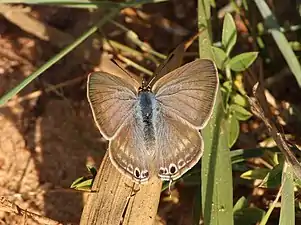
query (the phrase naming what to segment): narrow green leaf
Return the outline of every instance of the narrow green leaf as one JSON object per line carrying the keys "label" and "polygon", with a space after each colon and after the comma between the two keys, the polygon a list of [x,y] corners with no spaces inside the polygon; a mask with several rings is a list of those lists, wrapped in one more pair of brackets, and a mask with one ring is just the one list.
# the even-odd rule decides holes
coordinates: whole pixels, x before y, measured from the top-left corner
{"label": "narrow green leaf", "polygon": [[230,112],[236,113],[235,114],[235,115],[238,120],[245,121],[249,119],[252,115],[252,113],[247,110],[243,107],[239,105],[235,104],[231,104],[230,107]]}
{"label": "narrow green leaf", "polygon": [[1,0],[1,3],[15,3],[32,4],[36,4],[53,5],[66,7],[77,8],[87,8],[92,9],[103,8],[134,7],[136,7],[140,5],[151,3],[157,3],[166,1],[168,0],[144,0],[136,1],[118,2],[108,1],[78,0],[77,1],[73,0]]}
{"label": "narrow green leaf", "polygon": [[248,206],[248,202],[246,198],[243,196],[235,203],[235,204],[233,208],[233,212],[235,213],[237,211],[247,207]]}
{"label": "narrow green leaf", "polygon": [[288,164],[286,170],[283,170],[282,179],[283,183],[282,196],[281,201],[281,205],[280,218],[279,225],[295,225],[295,210],[294,183],[293,181],[294,175],[292,167]]}
{"label": "narrow green leaf", "polygon": [[[225,114],[222,99],[221,92],[219,89],[216,102],[212,117],[208,124],[202,131],[204,139],[205,150],[202,159],[201,203],[204,221],[205,224],[216,225],[221,225],[225,224],[229,225],[233,225],[233,215],[232,211],[233,205],[232,174],[232,170],[230,156],[230,152],[228,147],[227,130],[225,126]],[[213,59],[211,34],[210,13],[210,0],[198,0],[198,29],[206,29],[199,37],[199,53],[202,58],[208,58]],[[199,220],[194,223],[199,225]]]}
{"label": "narrow green leaf", "polygon": [[226,116],[223,108],[221,94],[219,90],[213,115],[207,126],[204,128],[203,133],[205,148],[203,157],[202,158],[202,207],[204,218],[204,224],[225,225],[223,224],[232,225],[233,223],[233,200],[232,177],[232,169],[228,144],[228,136],[229,130],[227,126]]}
{"label": "narrow green leaf", "polygon": [[283,164],[277,164],[277,165],[273,167],[273,169],[269,171],[265,178],[263,180],[261,187],[270,188],[278,188],[281,184],[281,177],[283,166]]}
{"label": "narrow green leaf", "polygon": [[212,45],[212,41],[211,26],[210,22],[211,18],[210,5],[210,0],[198,0],[198,26],[199,30],[204,29],[206,30],[200,34],[199,39],[199,52],[200,58],[206,58],[213,59],[213,55],[211,47]]}
{"label": "narrow green leaf", "polygon": [[268,220],[270,216],[278,201],[280,197],[279,193],[278,193],[275,200],[274,200],[272,204],[270,204],[269,208],[265,215],[262,218],[259,224],[260,225],[266,225],[268,222]]}
{"label": "narrow green leaf", "polygon": [[231,59],[230,60],[228,64],[230,66],[231,70],[238,72],[241,72],[247,69],[255,60],[257,58],[258,52],[246,52],[248,53],[243,53],[236,56]]}
{"label": "narrow green leaf", "polygon": [[239,123],[237,119],[235,114],[230,114],[227,120],[227,125],[226,125],[228,129],[228,147],[231,148],[235,143],[238,137],[239,133]]}
{"label": "narrow green leaf", "polygon": [[75,190],[80,190],[84,191],[91,190],[93,182],[93,179],[91,178],[88,179],[84,177],[80,177],[71,184],[70,188],[77,189]]}
{"label": "narrow green leaf", "polygon": [[[227,130],[225,126],[225,115],[221,92],[219,89],[212,117],[208,124],[202,131],[204,139],[204,146],[205,150],[202,158],[201,183],[201,203],[204,221],[205,224],[216,225],[233,225],[233,214],[232,210],[233,206],[232,171],[230,152],[228,147]],[[210,16],[210,0],[198,0],[198,28],[201,29],[205,28],[205,30],[199,37],[199,53],[202,58],[208,58],[213,59],[212,47]],[[194,223],[199,225],[199,220]]]}
{"label": "narrow green leaf", "polygon": [[254,180],[256,179],[263,180],[267,175],[270,171],[270,169],[264,168],[255,168],[257,169],[247,171],[240,175],[242,176],[239,176],[243,179]]}
{"label": "narrow green leaf", "polygon": [[225,52],[220,48],[219,48],[212,46],[212,49],[214,61],[215,62],[218,69],[222,70],[224,69],[224,65],[227,60],[227,56]]}
{"label": "narrow green leaf", "polygon": [[231,158],[232,164],[233,164],[245,161],[247,159],[257,157],[262,157],[264,153],[266,150],[266,148],[258,148],[256,149],[238,149],[230,151]]}
{"label": "narrow green leaf", "polygon": [[232,49],[236,42],[237,38],[237,33],[235,23],[230,13],[227,13],[225,16],[223,24],[222,39],[222,43],[227,55],[229,55]]}
{"label": "narrow green leaf", "polygon": [[92,26],[89,30],[84,33],[76,40],[52,58],[33,73],[27,77],[19,84],[3,96],[0,99],[0,106],[5,104],[11,98],[18,93],[30,83],[45,71],[69,53],[75,48],[79,45],[85,40],[98,30],[98,28],[104,25],[108,20],[112,18],[120,11],[117,7],[105,16],[103,18],[97,25]]}
{"label": "narrow green leaf", "polygon": [[289,43],[284,34],[280,31],[280,27],[270,9],[267,4],[264,0],[254,0],[264,20],[265,24],[265,25],[269,30],[273,37],[276,43],[287,63],[290,69],[294,75],[298,83],[299,87],[301,87],[301,68],[300,64]]}

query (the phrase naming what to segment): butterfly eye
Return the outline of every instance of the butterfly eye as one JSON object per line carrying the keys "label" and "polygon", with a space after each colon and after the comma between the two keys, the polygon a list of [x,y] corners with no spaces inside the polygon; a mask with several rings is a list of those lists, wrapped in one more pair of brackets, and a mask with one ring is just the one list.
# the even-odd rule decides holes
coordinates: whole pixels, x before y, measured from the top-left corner
{"label": "butterfly eye", "polygon": [[178,170],[176,165],[174,164],[170,164],[169,169],[169,173],[171,174],[175,174]]}

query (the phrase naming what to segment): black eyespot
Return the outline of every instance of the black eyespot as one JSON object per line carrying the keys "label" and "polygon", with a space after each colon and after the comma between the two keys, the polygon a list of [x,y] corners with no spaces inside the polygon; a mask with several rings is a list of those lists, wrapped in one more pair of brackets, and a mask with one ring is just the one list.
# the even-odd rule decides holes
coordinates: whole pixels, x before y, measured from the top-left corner
{"label": "black eyespot", "polygon": [[173,174],[176,172],[176,168],[175,165],[171,165],[170,168],[170,173]]}
{"label": "black eyespot", "polygon": [[161,167],[159,171],[160,174],[165,174],[165,168],[163,168]]}
{"label": "black eyespot", "polygon": [[138,168],[135,168],[135,174],[136,178],[139,178],[140,176],[140,172]]}
{"label": "black eyespot", "polygon": [[145,171],[144,176],[147,177],[149,176],[149,172],[147,171]]}

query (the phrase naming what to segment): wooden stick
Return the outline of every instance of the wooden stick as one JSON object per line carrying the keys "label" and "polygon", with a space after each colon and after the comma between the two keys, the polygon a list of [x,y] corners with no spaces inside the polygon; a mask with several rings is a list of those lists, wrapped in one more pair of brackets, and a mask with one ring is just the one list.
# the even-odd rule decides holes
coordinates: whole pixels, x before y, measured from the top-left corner
{"label": "wooden stick", "polygon": [[161,190],[162,181],[157,178],[155,178],[144,185],[136,185],[130,180],[119,172],[112,164],[109,158],[108,152],[107,152],[97,173],[92,189],[93,193],[90,193],[82,214],[80,225],[90,225],[94,224],[101,225],[118,225],[122,224],[141,225],[152,225],[154,222],[158,207]]}

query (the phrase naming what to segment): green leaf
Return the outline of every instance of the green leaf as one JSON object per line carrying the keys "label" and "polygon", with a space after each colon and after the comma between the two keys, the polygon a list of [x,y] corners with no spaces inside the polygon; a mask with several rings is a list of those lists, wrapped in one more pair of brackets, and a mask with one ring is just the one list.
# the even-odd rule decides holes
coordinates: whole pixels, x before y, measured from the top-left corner
{"label": "green leaf", "polygon": [[261,220],[265,214],[265,211],[262,210],[256,207],[248,207],[248,201],[243,195],[236,203],[233,209],[234,221],[235,224],[240,225],[242,224],[247,225],[252,225]]}
{"label": "green leaf", "polygon": [[201,58],[206,58],[213,59],[213,55],[211,47],[212,45],[211,32],[211,17],[210,0],[198,0],[198,7],[197,5],[198,11],[198,28],[199,30],[204,29],[204,30],[199,36],[199,54]]}
{"label": "green leaf", "polygon": [[[223,102],[220,89],[218,91],[216,102],[212,116],[206,127],[202,130],[205,151],[202,158],[201,183],[201,194],[199,191],[197,196],[201,196],[198,200],[194,211],[196,216],[193,218],[197,218],[201,217],[197,213],[203,213],[203,219],[205,224],[222,224],[233,225],[233,215],[232,211],[233,207],[232,167],[231,164],[230,152],[228,147],[227,130]],[[205,28],[204,32],[199,37],[199,54],[201,57],[213,59],[211,33],[210,17],[211,18],[210,0],[198,0],[198,28],[201,29]],[[195,220],[193,224],[199,224],[200,220]]]}
{"label": "green leaf", "polygon": [[78,190],[82,190],[86,191],[87,190],[91,190],[93,182],[96,176],[97,172],[96,168],[94,166],[86,165],[87,169],[90,173],[92,175],[88,176],[85,176],[77,178],[71,185],[70,187],[75,189]]}
{"label": "green leaf", "polygon": [[138,1],[118,2],[107,1],[79,0],[1,0],[1,3],[12,3],[33,4],[46,4],[60,6],[75,8],[81,8],[96,9],[100,8],[104,9],[105,8],[112,8],[110,9],[121,7],[135,7],[139,6],[143,4],[152,3],[157,3],[166,1],[168,0],[142,0]]}
{"label": "green leaf", "polygon": [[280,186],[281,184],[281,177],[283,165],[281,164],[279,164],[272,168],[272,171],[271,169],[263,180],[261,187],[272,188],[276,188]]}
{"label": "green leaf", "polygon": [[90,172],[93,177],[94,178],[95,178],[97,173],[97,169],[93,166],[88,165],[86,166],[88,171]]}
{"label": "green leaf", "polygon": [[265,178],[270,171],[270,169],[264,168],[255,168],[257,169],[247,171],[240,176],[242,179],[253,180],[257,179],[262,180]]}
{"label": "green leaf", "polygon": [[293,177],[294,179],[293,168],[289,165],[288,164],[286,170],[283,170],[282,179],[283,183],[282,196],[281,201],[281,205],[280,218],[279,225],[295,225],[295,203],[294,190],[294,186]]}
{"label": "green leaf", "polygon": [[230,107],[230,112],[236,113],[235,114],[236,118],[241,121],[245,121],[249,119],[252,115],[252,113],[248,111],[243,107],[239,105],[235,104],[231,104]]}
{"label": "green leaf", "polygon": [[222,103],[221,94],[219,90],[216,103],[212,117],[207,126],[204,128],[203,133],[205,149],[202,159],[202,171],[201,169],[202,177],[202,207],[204,218],[204,224],[221,224],[233,225],[233,213],[232,215],[233,201],[232,174],[232,169],[228,144],[228,137],[229,129],[227,125],[226,117]]}
{"label": "green leaf", "polygon": [[235,23],[230,13],[227,13],[225,16],[223,25],[222,38],[222,43],[226,51],[226,54],[229,55],[232,49],[236,42],[237,38],[237,33]]}
{"label": "green leaf", "polygon": [[231,97],[231,102],[235,104],[239,105],[245,108],[246,107],[249,105],[247,100],[246,97],[238,93],[233,93]]}
{"label": "green leaf", "polygon": [[235,212],[234,215],[235,225],[252,225],[257,224],[257,222],[261,220],[264,216],[265,215],[265,211],[256,207],[250,207],[248,208],[244,208]]}
{"label": "green leaf", "polygon": [[70,187],[77,190],[91,190],[93,182],[93,178],[81,177],[77,179],[71,184],[71,186]]}
{"label": "green leaf", "polygon": [[248,206],[248,202],[246,198],[243,196],[235,203],[235,204],[233,208],[233,212],[235,213],[237,211],[247,207]]}
{"label": "green leaf", "polygon": [[244,161],[250,158],[258,157],[262,157],[266,148],[259,148],[255,149],[237,149],[230,151],[232,164],[239,163]]}
{"label": "green leaf", "polygon": [[236,56],[231,59],[230,60],[228,64],[230,66],[231,70],[238,72],[241,72],[247,69],[255,60],[257,58],[258,52],[246,52],[248,53],[243,53]]}
{"label": "green leaf", "polygon": [[220,48],[218,48],[213,46],[211,47],[212,49],[214,61],[218,69],[222,70],[224,69],[224,65],[227,60],[227,56],[225,52]]}
{"label": "green leaf", "polygon": [[227,125],[226,125],[228,129],[228,147],[231,148],[235,143],[238,137],[239,133],[239,123],[235,115],[236,114],[230,114],[227,120]]}
{"label": "green leaf", "polygon": [[231,93],[232,88],[232,84],[231,81],[225,81],[221,86],[222,95],[223,101],[223,105],[227,106],[228,105],[228,101]]}

